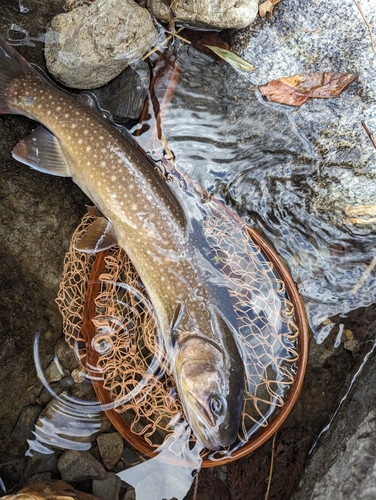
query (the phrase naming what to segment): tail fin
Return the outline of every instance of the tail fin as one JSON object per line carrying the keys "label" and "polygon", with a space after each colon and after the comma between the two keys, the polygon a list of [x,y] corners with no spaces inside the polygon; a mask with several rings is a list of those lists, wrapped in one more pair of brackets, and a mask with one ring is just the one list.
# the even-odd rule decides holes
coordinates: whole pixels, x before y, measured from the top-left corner
{"label": "tail fin", "polygon": [[13,114],[18,114],[18,112],[12,110],[7,101],[7,88],[12,79],[26,73],[30,73],[37,74],[36,70],[15,50],[4,40],[0,38],[0,114],[8,113]]}

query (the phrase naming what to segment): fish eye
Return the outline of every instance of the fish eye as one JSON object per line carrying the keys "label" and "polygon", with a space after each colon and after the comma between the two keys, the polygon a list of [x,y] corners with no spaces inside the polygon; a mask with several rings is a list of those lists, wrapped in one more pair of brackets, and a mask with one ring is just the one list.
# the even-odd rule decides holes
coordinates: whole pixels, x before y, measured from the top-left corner
{"label": "fish eye", "polygon": [[227,408],[227,404],[226,399],[219,395],[213,395],[210,400],[210,408],[213,414],[219,416],[223,415]]}

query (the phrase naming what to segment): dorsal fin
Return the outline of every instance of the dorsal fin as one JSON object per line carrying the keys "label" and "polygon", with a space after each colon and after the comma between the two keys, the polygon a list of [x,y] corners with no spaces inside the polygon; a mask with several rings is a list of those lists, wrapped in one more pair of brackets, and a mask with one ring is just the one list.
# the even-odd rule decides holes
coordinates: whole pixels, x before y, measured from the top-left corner
{"label": "dorsal fin", "polygon": [[117,244],[117,239],[112,227],[112,223],[104,217],[99,217],[88,227],[87,231],[75,245],[76,250],[88,253],[94,253],[105,250]]}
{"label": "dorsal fin", "polygon": [[65,158],[57,138],[43,126],[38,126],[29,136],[17,144],[13,150],[12,155],[15,159],[27,165],[36,170],[56,176],[71,177],[69,166]]}

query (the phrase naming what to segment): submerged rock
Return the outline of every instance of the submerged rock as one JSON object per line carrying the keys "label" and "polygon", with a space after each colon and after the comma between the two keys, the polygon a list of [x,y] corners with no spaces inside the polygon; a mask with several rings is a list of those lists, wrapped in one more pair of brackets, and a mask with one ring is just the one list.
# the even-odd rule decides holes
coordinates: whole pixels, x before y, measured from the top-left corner
{"label": "submerged rock", "polygon": [[102,86],[118,75],[132,62],[140,58],[153,44],[157,38],[157,31],[147,10],[139,6],[132,0],[98,0],[90,6],[77,7],[72,12],[56,15],[47,26],[45,53],[47,67],[51,74],[60,82],[70,87],[85,89],[90,89]]}
{"label": "submerged rock", "polygon": [[148,64],[144,61],[140,60],[128,67],[118,76],[108,84],[97,89],[93,89],[91,92],[96,95],[102,109],[104,109],[110,112],[115,122],[122,123],[132,120],[138,120],[141,114],[147,94],[150,82],[150,72]]}
{"label": "submerged rock", "polygon": [[64,452],[58,462],[58,468],[62,476],[63,480],[74,483],[91,479],[103,480],[107,478],[108,474],[100,463],[89,452],[83,451],[69,450]]}
{"label": "submerged rock", "polygon": [[173,19],[176,23],[183,23],[195,27],[226,29],[232,28],[237,29],[244,28],[250,24],[256,17],[258,10],[258,0],[177,0],[174,4],[173,9],[170,9],[163,0],[150,0],[150,9],[153,15],[158,19],[162,21],[168,22]]}

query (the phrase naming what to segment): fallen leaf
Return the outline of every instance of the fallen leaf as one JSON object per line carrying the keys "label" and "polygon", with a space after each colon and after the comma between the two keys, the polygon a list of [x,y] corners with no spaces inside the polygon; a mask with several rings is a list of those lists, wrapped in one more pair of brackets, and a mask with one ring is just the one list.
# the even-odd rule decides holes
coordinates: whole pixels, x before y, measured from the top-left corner
{"label": "fallen leaf", "polygon": [[220,58],[213,51],[208,48],[208,46],[216,46],[225,49],[230,50],[230,46],[220,38],[218,32],[210,31],[199,31],[195,30],[185,29],[184,35],[191,43],[194,47],[203,52],[209,55],[216,60]]}
{"label": "fallen leaf", "polygon": [[347,73],[325,72],[316,72],[316,73],[296,75],[289,77],[283,77],[277,80],[273,80],[266,85],[258,87],[260,91],[269,101],[296,106],[300,106],[310,98],[327,98],[338,97],[344,89],[348,85],[357,78],[357,74]]}
{"label": "fallen leaf", "polygon": [[269,13],[271,17],[274,7],[280,0],[267,0],[265,1],[259,5],[259,14],[261,18],[265,18],[267,13]]}
{"label": "fallen leaf", "polygon": [[205,45],[221,58],[234,67],[235,68],[247,72],[255,70],[255,67],[250,63],[232,52],[222,48],[215,46]]}

